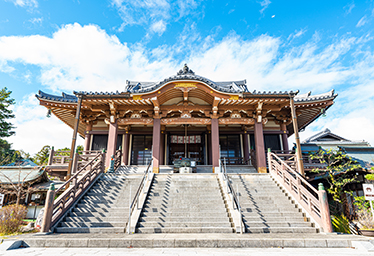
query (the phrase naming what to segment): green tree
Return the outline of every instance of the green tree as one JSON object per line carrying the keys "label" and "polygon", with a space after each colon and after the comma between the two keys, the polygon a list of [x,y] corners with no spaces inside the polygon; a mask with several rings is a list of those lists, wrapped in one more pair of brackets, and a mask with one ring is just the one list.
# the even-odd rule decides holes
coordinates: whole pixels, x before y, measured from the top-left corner
{"label": "green tree", "polygon": [[49,145],[45,145],[32,159],[34,163],[35,163],[39,166],[43,165],[47,165],[51,148]]}
{"label": "green tree", "polygon": [[311,159],[318,159],[320,163],[324,164],[327,167],[324,169],[313,169],[312,172],[318,173],[322,174],[322,177],[328,182],[327,192],[331,195],[333,200],[338,203],[335,207],[335,209],[331,209],[334,214],[340,214],[342,209],[340,207],[346,203],[346,193],[351,193],[346,189],[346,185],[353,182],[356,182],[356,170],[361,169],[361,166],[356,162],[352,160],[352,158],[340,151],[334,151],[331,149],[326,151],[321,149],[319,151],[310,155]]}
{"label": "green tree", "polygon": [[11,119],[15,117],[12,110],[8,108],[10,107],[10,106],[15,104],[15,103],[14,99],[10,98],[11,91],[7,91],[6,87],[0,90],[0,139],[3,138],[8,137],[14,134],[15,132],[11,130],[15,127],[12,124],[6,120]]}

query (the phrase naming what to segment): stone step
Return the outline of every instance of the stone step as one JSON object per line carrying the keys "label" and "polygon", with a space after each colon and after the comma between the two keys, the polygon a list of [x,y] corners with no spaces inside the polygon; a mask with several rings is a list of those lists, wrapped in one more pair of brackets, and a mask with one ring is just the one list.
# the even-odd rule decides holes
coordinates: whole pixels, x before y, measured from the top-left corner
{"label": "stone step", "polygon": [[67,222],[123,222],[128,220],[128,213],[126,217],[125,215],[118,217],[89,217],[83,216],[75,217],[69,216],[71,217],[66,217],[65,220]]}
{"label": "stone step", "polygon": [[183,222],[185,221],[177,222],[152,222],[148,221],[144,222],[139,222],[137,228],[160,228],[158,227],[165,228],[174,228],[195,227],[223,227],[230,228],[231,226],[230,222],[228,220],[225,222]]}
{"label": "stone step", "polygon": [[246,228],[246,232],[249,233],[317,233],[317,229],[312,227],[274,227],[266,228],[268,227],[263,228],[259,227],[255,227],[251,228]]}
{"label": "stone step", "polygon": [[[217,212],[169,212],[165,213],[153,212],[142,212],[141,215],[143,218],[152,217],[162,217],[179,218],[183,219],[184,218],[190,218],[201,217],[205,218],[215,216],[217,215]],[[230,215],[226,212],[227,213],[221,213],[219,216],[221,217],[225,217]]]}
{"label": "stone step", "polygon": [[123,222],[73,222],[65,221],[60,224],[60,227],[91,227],[89,228],[98,227],[126,227],[127,222],[121,221]]}
{"label": "stone step", "polygon": [[164,228],[159,227],[155,228],[137,228],[136,231],[138,233],[149,233],[147,234],[156,233],[233,233],[233,229],[232,228],[222,227],[190,227],[170,228]]}
{"label": "stone step", "polygon": [[101,227],[92,228],[88,227],[59,227],[55,228],[55,230],[56,233],[113,233],[111,234],[119,233],[123,233],[125,232],[125,228],[123,227],[109,227],[105,228]]}
{"label": "stone step", "polygon": [[[222,222],[229,221],[229,217],[225,216],[221,217],[222,216],[218,217],[213,217],[215,218],[209,217],[199,217],[187,218],[183,218],[183,222]],[[149,217],[143,218],[145,217],[140,217],[139,221],[142,222],[148,221],[153,222],[176,222],[182,220],[178,217],[164,217],[160,216],[158,217]]]}
{"label": "stone step", "polygon": [[305,222],[261,222],[263,223],[255,222],[245,222],[245,226],[248,228],[259,227],[263,228],[270,227],[268,228],[277,227],[311,227],[311,223]]}

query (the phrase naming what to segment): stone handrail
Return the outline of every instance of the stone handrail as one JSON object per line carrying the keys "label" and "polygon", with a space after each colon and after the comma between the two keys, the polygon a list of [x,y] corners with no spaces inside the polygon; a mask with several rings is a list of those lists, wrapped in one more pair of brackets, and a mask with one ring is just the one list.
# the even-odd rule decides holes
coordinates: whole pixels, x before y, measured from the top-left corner
{"label": "stone handrail", "polygon": [[[222,162],[221,158],[220,161],[220,175],[222,175],[222,177],[223,181],[226,186],[226,191],[227,195],[231,197],[232,205],[232,209],[235,210],[236,210],[237,214],[239,216],[240,228],[239,226],[240,231],[239,231],[242,235],[243,231],[243,225],[242,216],[241,207],[238,195],[233,188],[229,178],[227,174],[226,168],[226,164]],[[225,159],[224,157],[224,161],[225,163]]]}
{"label": "stone handrail", "polygon": [[[145,188],[146,182],[149,178],[149,176],[151,172],[153,169],[153,160],[152,158],[148,165],[146,170],[145,171],[142,179],[135,195],[129,207],[129,213],[127,227],[127,233],[130,234],[134,232],[135,232],[135,230],[131,230],[131,216],[134,210],[138,207],[139,203],[139,199],[142,192],[143,193]],[[131,199],[131,190],[130,192],[130,201]]]}
{"label": "stone handrail", "polygon": [[[49,222],[46,227],[44,233],[51,227],[53,227],[86,191],[104,171],[104,153],[98,153],[94,158],[83,167],[81,168],[68,180],[57,190],[52,194],[55,194],[65,189],[65,191],[55,200],[52,199],[53,204],[51,205],[50,216],[46,219],[50,218]],[[48,210],[46,204],[46,212]]]}
{"label": "stone handrail", "polygon": [[294,198],[317,224],[322,228],[324,232],[328,233],[332,232],[332,228],[330,215],[326,191],[324,190],[323,185],[317,190],[311,185],[297,172],[275,154],[269,151],[268,154],[268,161],[269,171],[273,178],[279,182]]}

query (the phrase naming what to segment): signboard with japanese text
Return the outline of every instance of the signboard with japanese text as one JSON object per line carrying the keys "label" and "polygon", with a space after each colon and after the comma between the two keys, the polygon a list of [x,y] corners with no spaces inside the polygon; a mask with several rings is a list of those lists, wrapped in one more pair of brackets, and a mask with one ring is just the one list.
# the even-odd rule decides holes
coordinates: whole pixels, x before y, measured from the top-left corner
{"label": "signboard with japanese text", "polygon": [[5,195],[0,193],[0,208],[2,208],[4,200]]}
{"label": "signboard with japanese text", "polygon": [[372,200],[370,201],[374,200],[374,185],[372,184],[363,184],[363,188],[364,194],[366,200]]}

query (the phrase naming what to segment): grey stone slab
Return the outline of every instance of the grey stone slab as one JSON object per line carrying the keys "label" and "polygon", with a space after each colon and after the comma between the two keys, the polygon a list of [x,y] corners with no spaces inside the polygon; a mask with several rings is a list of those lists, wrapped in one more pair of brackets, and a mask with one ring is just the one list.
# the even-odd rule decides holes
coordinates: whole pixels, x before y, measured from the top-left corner
{"label": "grey stone slab", "polygon": [[342,248],[347,247],[345,248],[351,247],[351,245],[350,241],[346,240],[329,239],[325,240],[327,241],[327,247],[332,248]]}
{"label": "grey stone slab", "polygon": [[314,239],[308,240],[310,239],[305,239],[305,247],[308,248],[325,248],[327,247],[327,243],[325,239],[317,240],[318,239]]}
{"label": "grey stone slab", "polygon": [[25,239],[24,242],[29,246],[35,248],[45,247],[45,241],[47,240],[43,239]]}
{"label": "grey stone slab", "polygon": [[46,238],[44,246],[47,247],[67,247],[67,242],[66,244],[67,239],[50,239]]}
{"label": "grey stone slab", "polygon": [[215,239],[196,239],[196,247],[203,248],[217,248],[218,246],[218,241]]}
{"label": "grey stone slab", "polygon": [[88,240],[88,247],[99,248],[106,248],[110,247],[110,238],[92,238]]}
{"label": "grey stone slab", "polygon": [[263,239],[260,244],[261,244],[262,249],[263,248],[279,248],[283,247],[283,239]]}
{"label": "grey stone slab", "polygon": [[175,238],[175,248],[181,247],[186,248],[191,248],[196,247],[196,239],[181,239],[177,238],[176,240]]}
{"label": "grey stone slab", "polygon": [[240,248],[242,247],[240,239],[239,238],[237,239],[218,239],[217,242],[217,247],[220,248]]}
{"label": "grey stone slab", "polygon": [[131,246],[135,248],[152,248],[153,246],[153,239],[146,239],[136,238],[132,238],[131,241]]}
{"label": "grey stone slab", "polygon": [[162,238],[158,239],[156,238],[154,239],[153,240],[153,248],[174,248],[175,246],[175,239],[169,238]]}
{"label": "grey stone slab", "polygon": [[109,247],[112,248],[128,248],[132,247],[132,241],[131,239],[117,238],[111,238],[109,242]]}
{"label": "grey stone slab", "polygon": [[287,248],[304,248],[305,246],[305,241],[302,239],[284,239],[283,242],[283,246]]}
{"label": "grey stone slab", "polygon": [[86,238],[73,238],[75,239],[70,239],[66,240],[66,247],[87,247],[88,245],[88,240],[90,239]]}

